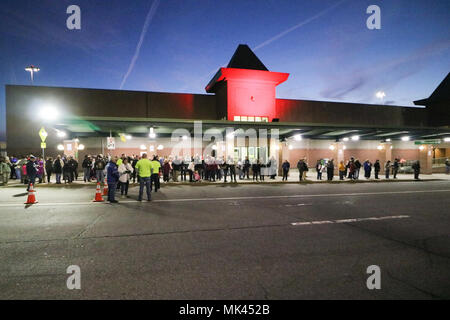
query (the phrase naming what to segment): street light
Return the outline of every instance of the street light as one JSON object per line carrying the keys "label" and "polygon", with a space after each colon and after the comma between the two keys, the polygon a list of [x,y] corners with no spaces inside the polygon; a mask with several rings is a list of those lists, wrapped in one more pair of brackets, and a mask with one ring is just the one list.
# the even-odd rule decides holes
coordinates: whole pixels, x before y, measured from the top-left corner
{"label": "street light", "polygon": [[34,78],[34,73],[40,71],[40,68],[39,68],[35,66],[31,65],[25,68],[26,71],[30,72],[31,80],[33,86]]}
{"label": "street light", "polygon": [[51,106],[46,106],[39,110],[39,117],[43,120],[49,121],[53,121],[56,120],[59,116],[59,112],[55,107]]}

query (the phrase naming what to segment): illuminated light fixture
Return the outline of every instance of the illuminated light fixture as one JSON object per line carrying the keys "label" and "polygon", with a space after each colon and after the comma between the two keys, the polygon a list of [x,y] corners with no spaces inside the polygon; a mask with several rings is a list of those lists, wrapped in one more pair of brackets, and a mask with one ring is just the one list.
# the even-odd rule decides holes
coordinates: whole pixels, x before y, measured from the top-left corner
{"label": "illuminated light fixture", "polygon": [[335,146],[334,145],[330,145],[329,148],[331,150],[335,150]]}
{"label": "illuminated light fixture", "polygon": [[66,132],[59,130],[57,132],[57,136],[61,138],[67,137],[66,136]]}
{"label": "illuminated light fixture", "polygon": [[403,136],[401,139],[401,140],[407,142],[405,141],[410,141],[410,137],[408,136]]}
{"label": "illuminated light fixture", "polygon": [[388,142],[391,142],[391,139],[389,138],[384,141]]}
{"label": "illuminated light fixture", "polygon": [[31,72],[30,73],[31,79],[32,85],[34,81],[34,73],[40,71],[40,68],[32,65],[31,65],[27,67],[26,66],[25,71]]}
{"label": "illuminated light fixture", "polygon": [[156,137],[156,133],[154,132],[154,128],[152,127],[151,126],[149,134],[149,138],[154,139]]}
{"label": "illuminated light fixture", "polygon": [[444,142],[450,142],[450,137],[446,137],[445,139],[444,137]]}
{"label": "illuminated light fixture", "polygon": [[188,139],[188,136],[187,135],[183,135],[182,137],[182,141],[183,139],[184,141]]}
{"label": "illuminated light fixture", "polygon": [[384,91],[379,91],[377,92],[376,92],[375,96],[379,99],[383,99],[386,95]]}
{"label": "illuminated light fixture", "polygon": [[425,148],[422,144],[419,148],[422,152]]}
{"label": "illuminated light fixture", "polygon": [[157,150],[163,150],[164,148],[165,147],[161,144],[157,146]]}
{"label": "illuminated light fixture", "polygon": [[345,142],[349,141],[349,138],[348,137],[344,137],[343,140]]}
{"label": "illuminated light fixture", "polygon": [[357,141],[361,138],[357,135],[355,135],[351,137],[352,141]]}
{"label": "illuminated light fixture", "polygon": [[302,139],[302,138],[301,134],[298,134],[294,135],[294,140],[297,141],[301,141]]}
{"label": "illuminated light fixture", "polygon": [[125,137],[127,140],[131,140],[132,138],[132,136],[130,135],[125,135]]}
{"label": "illuminated light fixture", "polygon": [[77,137],[74,141],[78,143],[79,141],[79,139]]}
{"label": "illuminated light fixture", "polygon": [[344,144],[343,149],[343,150],[347,150],[345,149],[347,148]]}
{"label": "illuminated light fixture", "polygon": [[382,145],[378,145],[377,148],[377,149],[381,151],[383,148],[383,146]]}
{"label": "illuminated light fixture", "polygon": [[58,150],[63,151],[64,150],[64,146],[61,144],[60,143],[57,147]]}
{"label": "illuminated light fixture", "polygon": [[235,132],[232,132],[227,134],[227,138],[233,138],[235,134],[233,133]]}
{"label": "illuminated light fixture", "polygon": [[55,120],[59,117],[59,113],[57,109],[55,107],[49,106],[47,106],[40,109],[39,113],[39,117],[43,120],[47,121],[51,121]]}
{"label": "illuminated light fixture", "polygon": [[292,150],[293,148],[292,144],[291,146],[290,144],[288,147],[289,150]]}
{"label": "illuminated light fixture", "polygon": [[155,149],[153,145],[151,145],[149,149],[150,149],[151,152],[155,150],[153,149]]}
{"label": "illuminated light fixture", "polygon": [[78,150],[84,150],[85,148],[86,147],[82,144],[79,144],[78,146]]}
{"label": "illuminated light fixture", "polygon": [[144,145],[141,145],[140,148],[141,150],[145,150],[148,148]]}
{"label": "illuminated light fixture", "polygon": [[213,150],[217,150],[217,145],[213,145],[212,148]]}

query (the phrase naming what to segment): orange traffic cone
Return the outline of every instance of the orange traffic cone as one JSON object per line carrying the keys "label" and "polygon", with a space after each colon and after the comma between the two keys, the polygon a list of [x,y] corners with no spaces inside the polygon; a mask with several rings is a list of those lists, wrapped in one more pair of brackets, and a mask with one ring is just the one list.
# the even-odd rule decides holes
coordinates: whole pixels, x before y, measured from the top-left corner
{"label": "orange traffic cone", "polygon": [[95,197],[93,201],[94,202],[104,202],[104,200],[102,196],[101,189],[99,181],[97,184]]}
{"label": "orange traffic cone", "polygon": [[33,184],[30,184],[29,192],[28,195],[27,202],[24,203],[27,204],[34,204],[39,202],[36,200],[35,193],[33,186]]}
{"label": "orange traffic cone", "polygon": [[105,177],[104,181],[103,196],[107,196],[108,194],[108,187],[107,180]]}

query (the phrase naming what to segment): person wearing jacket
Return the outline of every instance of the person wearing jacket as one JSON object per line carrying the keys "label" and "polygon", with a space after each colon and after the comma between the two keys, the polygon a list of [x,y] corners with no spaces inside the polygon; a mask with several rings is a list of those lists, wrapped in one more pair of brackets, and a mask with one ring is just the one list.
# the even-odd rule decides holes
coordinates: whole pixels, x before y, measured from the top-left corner
{"label": "person wearing jacket", "polygon": [[236,168],[234,160],[231,156],[228,156],[227,162],[229,170],[230,180],[232,182],[233,182],[233,178],[235,183],[236,183]]}
{"label": "person wearing jacket", "polygon": [[317,180],[322,180],[322,168],[323,166],[322,161],[320,158],[318,161],[317,159],[316,168],[317,176]]}
{"label": "person wearing jacket", "polygon": [[171,166],[167,158],[164,162],[163,169],[163,181],[167,183],[168,181],[169,183],[169,178],[171,170]]}
{"label": "person wearing jacket", "polygon": [[91,158],[89,155],[85,155],[84,159],[82,163],[82,167],[84,175],[84,179],[83,177],[85,183],[91,181],[91,177],[90,176],[92,164]]}
{"label": "person wearing jacket", "polygon": [[345,175],[346,177],[345,171],[346,173],[346,166],[344,165],[344,161],[340,161],[338,168],[339,172],[339,178],[340,180],[344,180]]}
{"label": "person wearing jacket", "polygon": [[388,160],[385,165],[385,178],[388,179],[389,179],[389,176],[391,168],[391,162],[392,161]]}
{"label": "person wearing jacket", "polygon": [[96,159],[95,164],[94,162],[94,167],[96,175],[96,178],[97,182],[104,183],[104,171],[106,164],[104,160],[103,159],[103,155],[101,154],[99,154]]}
{"label": "person wearing jacket", "polygon": [[64,163],[59,154],[53,164],[53,168],[56,178],[56,184],[61,184],[61,174],[63,173]]}
{"label": "person wearing jacket", "polygon": [[127,158],[124,158],[118,168],[118,171],[120,175],[119,180],[121,182],[120,187],[121,185],[121,198],[128,197],[128,192],[129,184],[131,177],[131,176],[134,171],[133,167],[132,166]]}
{"label": "person wearing jacket", "polygon": [[160,174],[161,166],[160,161],[159,161],[157,156],[154,156],[153,160],[151,162],[151,190],[153,185],[154,185],[154,189],[156,193],[159,188],[160,190]]}
{"label": "person wearing jacket", "polygon": [[140,184],[138,201],[142,201],[144,187],[145,185],[147,196],[147,200],[151,202],[151,177],[152,165],[148,158],[146,153],[144,153],[141,159],[137,162],[136,167],[137,172],[139,177]]}
{"label": "person wearing jacket", "polygon": [[366,179],[369,179],[371,175],[372,165],[368,159],[364,162],[363,166],[364,168],[365,175],[364,175]]}
{"label": "person wearing jacket", "polygon": [[288,179],[288,175],[290,167],[290,163],[287,161],[289,160],[285,160],[282,165],[283,176],[282,181],[287,181]]}
{"label": "person wearing jacket", "polygon": [[414,179],[417,180],[421,180],[419,179],[420,169],[420,161],[418,160],[413,163],[412,168],[414,171]]}
{"label": "person wearing jacket", "polygon": [[332,181],[334,176],[334,159],[330,159],[327,163],[327,179],[328,181]]}
{"label": "person wearing jacket", "polygon": [[36,162],[37,170],[37,177],[39,181],[39,183],[41,183],[43,182],[44,174],[44,163],[42,159],[38,158]]}
{"label": "person wearing jacket", "polygon": [[7,162],[5,157],[0,157],[0,182],[1,184],[6,186],[8,183],[9,178],[11,171],[11,169],[8,163]]}
{"label": "person wearing jacket", "polygon": [[29,159],[26,165],[26,171],[28,178],[28,184],[27,191],[29,191],[30,187],[31,184],[35,185],[35,181],[37,176],[37,170],[35,160],[36,158],[32,155],[30,155]]}
{"label": "person wearing jacket", "polygon": [[399,159],[397,158],[396,157],[392,166],[392,171],[394,180],[395,179],[397,179],[397,175],[399,170]]}
{"label": "person wearing jacket", "polygon": [[52,172],[53,174],[53,159],[50,157],[48,157],[45,163],[45,168],[47,179],[47,183],[50,183]]}
{"label": "person wearing jacket", "polygon": [[355,165],[354,178],[356,181],[359,177],[359,175],[361,167],[362,166],[360,161],[358,160],[360,159],[355,159],[354,164]]}
{"label": "person wearing jacket", "polygon": [[381,166],[379,161],[378,158],[375,162],[373,168],[374,166],[375,175],[375,179],[379,179],[379,177],[378,176],[381,169]]}
{"label": "person wearing jacket", "polygon": [[246,157],[243,164],[243,176],[244,180],[246,175],[248,180],[249,178],[250,180],[249,176],[249,173],[251,165],[248,157]]}
{"label": "person wearing jacket", "polygon": [[253,179],[254,182],[256,177],[256,181],[258,182],[258,178],[260,177],[261,168],[261,164],[259,160],[260,159],[256,160],[252,165]]}
{"label": "person wearing jacket", "polygon": [[118,202],[115,198],[116,186],[119,180],[120,176],[117,165],[116,166],[117,158],[113,157],[108,164],[107,175],[108,192],[108,196],[107,200],[111,203],[118,203]]}

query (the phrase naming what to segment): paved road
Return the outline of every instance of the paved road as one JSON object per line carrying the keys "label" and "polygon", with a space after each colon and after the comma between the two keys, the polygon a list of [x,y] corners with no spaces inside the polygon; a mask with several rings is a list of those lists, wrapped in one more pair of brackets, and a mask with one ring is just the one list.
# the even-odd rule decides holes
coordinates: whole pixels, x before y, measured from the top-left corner
{"label": "paved road", "polygon": [[[64,189],[44,188],[36,190],[39,204],[26,208],[23,204],[26,197],[19,188],[0,189],[0,299],[83,299],[87,298],[162,299],[410,299],[450,298],[450,182],[401,182],[368,184],[297,185],[170,186],[153,195],[154,202],[135,202],[137,188],[131,190],[131,198],[116,205],[91,203],[95,191],[91,188]],[[81,269],[81,290],[67,290],[66,285],[66,267],[77,264]],[[381,290],[368,290],[366,286],[366,267],[377,264],[381,269]]]}

